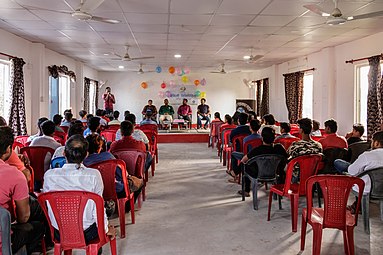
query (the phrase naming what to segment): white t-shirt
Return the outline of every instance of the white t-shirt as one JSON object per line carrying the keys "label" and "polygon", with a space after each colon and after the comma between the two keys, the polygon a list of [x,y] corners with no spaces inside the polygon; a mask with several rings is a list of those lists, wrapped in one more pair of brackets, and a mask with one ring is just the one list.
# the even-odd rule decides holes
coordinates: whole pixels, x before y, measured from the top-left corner
{"label": "white t-shirt", "polygon": [[[145,144],[148,144],[149,142],[149,141],[146,135],[142,130],[138,129],[134,129],[132,136],[135,140],[140,141],[141,141]],[[121,140],[122,136],[121,135],[120,129],[116,132],[116,136],[115,140]]]}

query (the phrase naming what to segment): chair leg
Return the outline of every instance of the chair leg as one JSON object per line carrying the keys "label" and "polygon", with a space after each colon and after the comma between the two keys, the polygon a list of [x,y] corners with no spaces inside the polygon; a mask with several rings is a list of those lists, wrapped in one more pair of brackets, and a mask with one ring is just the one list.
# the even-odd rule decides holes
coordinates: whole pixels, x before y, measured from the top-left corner
{"label": "chair leg", "polygon": [[351,254],[350,253],[349,248],[349,244],[348,240],[347,231],[346,230],[342,231],[343,233],[344,253],[347,255]]}
{"label": "chair leg", "polygon": [[152,176],[154,176],[155,168],[155,163],[153,159],[151,166],[151,172]]}
{"label": "chair leg", "polygon": [[364,225],[364,229],[365,233],[370,234],[369,214],[369,194],[362,196],[361,204],[362,214]]}
{"label": "chair leg", "polygon": [[60,244],[56,244],[55,242],[54,247],[54,255],[61,255],[61,245]]}
{"label": "chair leg", "polygon": [[300,250],[303,251],[304,251],[305,245],[306,234],[307,224],[306,218],[302,212],[302,217],[301,234],[301,246]]}
{"label": "chair leg", "polygon": [[[64,255],[72,255],[72,250],[65,250],[64,253]],[[62,254],[60,253],[62,252],[58,253],[58,254]]]}
{"label": "chair leg", "polygon": [[223,151],[222,153],[222,157],[223,161],[221,162],[223,162],[223,166],[226,166],[226,151]]}
{"label": "chair leg", "polygon": [[383,200],[380,200],[380,213],[381,221],[383,221]]}
{"label": "chair leg", "polygon": [[156,163],[158,163],[159,160],[158,149],[156,149],[155,152]]}
{"label": "chair leg", "polygon": [[321,248],[322,236],[322,230],[323,232],[322,226],[318,224],[315,224],[311,227],[313,227],[313,243],[312,254],[315,255],[320,255]]}
{"label": "chair leg", "polygon": [[281,201],[282,197],[280,195],[276,195],[278,196],[278,200],[279,210],[280,210],[284,209],[282,207],[282,202]]}
{"label": "chair leg", "polygon": [[124,200],[118,200],[118,210],[120,226],[120,236],[121,238],[125,238],[125,205]]}
{"label": "chair leg", "polygon": [[245,196],[244,191],[245,193],[244,188],[245,190],[245,186],[244,182],[245,184],[244,178],[245,180],[245,174],[243,174],[242,177],[242,186],[241,184],[242,188],[242,201],[245,201]]}
{"label": "chair leg", "polygon": [[252,184],[252,188],[253,202],[253,206],[254,210],[258,210],[258,201],[257,197],[258,185],[258,180],[256,179],[250,179]]}
{"label": "chair leg", "polygon": [[292,226],[292,232],[297,232],[298,215],[298,211],[299,195],[293,195],[291,196],[290,197],[291,208]]}
{"label": "chair leg", "polygon": [[270,189],[269,197],[268,212],[268,216],[267,221],[270,221],[270,216],[271,208],[273,193]]}
{"label": "chair leg", "polygon": [[134,196],[132,196],[129,201],[131,210],[131,218],[132,224],[135,224],[135,219],[134,204]]}
{"label": "chair leg", "polygon": [[110,240],[110,244],[111,254],[113,255],[117,255],[116,239],[115,237],[113,240]]}
{"label": "chair leg", "polygon": [[42,253],[44,255],[46,255],[46,245],[44,237],[44,235],[42,239],[41,239]]}
{"label": "chair leg", "polygon": [[87,255],[97,255],[98,253],[98,245],[94,244],[89,244],[87,248]]}
{"label": "chair leg", "polygon": [[347,241],[348,245],[349,255],[353,255],[355,254],[354,243],[354,227],[348,227],[346,228],[347,236]]}

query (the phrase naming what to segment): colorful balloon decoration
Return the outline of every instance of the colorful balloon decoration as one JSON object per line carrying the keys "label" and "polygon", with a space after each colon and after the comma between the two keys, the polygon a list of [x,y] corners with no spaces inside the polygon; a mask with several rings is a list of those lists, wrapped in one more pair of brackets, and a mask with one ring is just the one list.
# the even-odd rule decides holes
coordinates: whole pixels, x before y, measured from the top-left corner
{"label": "colorful balloon decoration", "polygon": [[175,85],[175,81],[173,80],[172,79],[169,83],[170,86],[174,86]]}
{"label": "colorful balloon decoration", "polygon": [[182,74],[182,69],[180,67],[176,67],[175,70],[175,74],[179,76],[183,75]]}
{"label": "colorful balloon decoration", "polygon": [[141,85],[141,86],[143,89],[147,89],[148,88],[148,84],[146,82],[142,82]]}
{"label": "colorful balloon decoration", "polygon": [[166,97],[170,97],[171,96],[171,92],[170,91],[166,91],[165,94]]}
{"label": "colorful balloon decoration", "polygon": [[175,67],[171,66],[169,68],[169,72],[170,74],[174,74],[175,72]]}
{"label": "colorful balloon decoration", "polygon": [[183,75],[181,79],[183,83],[187,83],[188,82],[188,78],[186,75],[184,77]]}
{"label": "colorful balloon decoration", "polygon": [[165,92],[160,91],[159,93],[158,91],[158,96],[161,98],[163,98],[165,94],[163,93]]}
{"label": "colorful balloon decoration", "polygon": [[195,96],[198,97],[202,96],[201,95],[201,92],[198,90],[195,91]]}
{"label": "colorful balloon decoration", "polygon": [[200,98],[206,98],[206,92],[201,92],[200,94]]}
{"label": "colorful balloon decoration", "polygon": [[162,72],[162,68],[159,66],[157,66],[155,70],[157,73],[161,73]]}
{"label": "colorful balloon decoration", "polygon": [[180,87],[180,91],[182,92],[186,91],[186,87],[185,86],[181,86],[183,87]]}
{"label": "colorful balloon decoration", "polygon": [[185,74],[189,74],[190,72],[190,68],[186,67],[184,67],[183,70]]}
{"label": "colorful balloon decoration", "polygon": [[195,86],[197,86],[201,83],[200,82],[199,80],[195,80],[194,83]]}
{"label": "colorful balloon decoration", "polygon": [[166,83],[164,81],[161,85],[161,88],[164,89],[166,88]]}
{"label": "colorful balloon decoration", "polygon": [[206,85],[206,80],[204,77],[200,82],[201,85],[204,86]]}

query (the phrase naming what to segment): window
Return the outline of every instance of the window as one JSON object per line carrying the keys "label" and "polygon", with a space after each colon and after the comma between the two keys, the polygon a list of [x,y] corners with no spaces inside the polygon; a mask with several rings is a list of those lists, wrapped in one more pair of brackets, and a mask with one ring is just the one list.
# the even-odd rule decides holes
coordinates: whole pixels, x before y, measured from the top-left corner
{"label": "window", "polygon": [[58,114],[63,114],[64,110],[72,108],[70,106],[70,79],[68,76],[64,75],[60,75],[57,80],[51,76],[49,78],[49,84],[50,114],[50,118],[52,118],[55,114],[60,113]]}
{"label": "window", "polygon": [[10,63],[9,61],[1,60],[0,58],[0,115],[4,117],[7,121],[9,118],[10,109],[11,105],[10,76]]}
{"label": "window", "polygon": [[313,74],[306,74],[304,75],[303,84],[303,94],[302,117],[305,118],[312,118],[313,116]]}
{"label": "window", "polygon": [[[363,124],[366,128],[367,126],[367,108],[368,88],[369,84],[368,83],[368,75],[370,67],[369,65],[363,65],[357,67],[357,76],[356,97],[356,101],[357,103],[355,107],[356,108],[355,115],[355,122]],[[381,64],[381,67],[383,71],[383,64]]]}
{"label": "window", "polygon": [[97,85],[95,81],[91,80],[90,82],[89,95],[89,113],[91,114],[95,114],[96,110],[96,101],[95,103],[96,97],[96,87]]}

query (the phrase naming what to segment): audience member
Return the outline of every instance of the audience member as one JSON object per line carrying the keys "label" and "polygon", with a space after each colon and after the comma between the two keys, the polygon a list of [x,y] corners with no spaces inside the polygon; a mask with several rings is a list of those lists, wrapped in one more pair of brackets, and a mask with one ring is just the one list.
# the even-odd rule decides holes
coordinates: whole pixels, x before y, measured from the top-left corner
{"label": "audience member", "polygon": [[208,105],[206,104],[206,100],[205,98],[201,98],[201,101],[200,99],[201,104],[197,106],[197,129],[203,128],[202,127],[202,120],[206,120],[205,124],[204,125],[204,129],[206,129],[210,123],[210,109]]}
{"label": "audience member", "polygon": [[55,114],[52,119],[53,123],[54,121],[55,127],[55,132],[64,133],[66,132],[60,127],[60,126],[62,122],[63,117],[59,114]]}
{"label": "audience member", "polygon": [[347,142],[345,138],[342,136],[340,136],[336,133],[338,128],[337,123],[334,119],[329,119],[324,123],[325,125],[325,131],[327,135],[323,138],[318,141],[322,144],[323,150],[327,148],[348,148]]}
{"label": "audience member", "polygon": [[280,129],[280,127],[275,125],[276,122],[274,116],[271,114],[267,114],[262,117],[262,124],[259,132],[262,132],[262,129],[265,127],[270,127],[274,129],[276,134],[281,134]]}
{"label": "audience member", "polygon": [[313,124],[312,133],[311,131],[311,136],[315,136],[320,137],[322,136],[322,134],[320,130],[320,122],[316,120],[312,120]]}
{"label": "audience member", "polygon": [[92,118],[88,119],[88,128],[84,131],[83,136],[85,137],[90,134],[97,133],[99,131],[100,123],[100,118],[98,117],[90,117]]}
{"label": "audience member", "polygon": [[233,114],[232,119],[234,125],[239,125],[238,121],[240,112],[237,111]]}
{"label": "audience member", "polygon": [[183,119],[189,122],[193,121],[192,120],[191,117],[192,113],[192,109],[191,109],[190,105],[186,104],[188,103],[188,101],[185,97],[183,100],[182,106],[181,104],[178,108],[177,114],[178,112],[178,117],[179,119]]}
{"label": "audience member", "polygon": [[296,137],[290,134],[291,128],[290,123],[285,122],[281,122],[280,125],[280,127],[281,135],[278,136],[274,139],[277,140],[275,139],[288,138],[296,138]]}
{"label": "audience member", "polygon": [[215,112],[214,115],[214,120],[213,118],[212,122],[223,122],[220,116],[220,113],[219,112]]}
{"label": "audience member", "polygon": [[113,118],[115,118],[108,123],[109,126],[114,125],[120,125],[121,122],[118,120],[120,113],[119,111],[115,110],[113,113]]}
{"label": "audience member", "polygon": [[[70,137],[66,143],[64,153],[67,163],[61,168],[56,168],[48,170],[45,174],[43,188],[44,192],[55,191],[74,190],[78,190],[92,192],[102,196],[104,187],[101,175],[98,170],[85,167],[82,163],[88,153],[88,142],[82,135],[75,135]],[[88,201],[84,211],[83,220],[84,235],[86,243],[88,243],[98,237],[97,227],[104,227],[107,234],[113,238],[115,237],[116,231],[113,226],[108,224],[108,220],[106,214],[104,213],[104,218],[105,226],[96,226],[97,219],[96,208],[93,201]],[[59,228],[57,224],[54,220],[51,220],[53,226],[57,231]],[[49,210],[49,218],[54,219],[53,211]]]}
{"label": "audience member", "polygon": [[65,118],[63,122],[62,121],[61,126],[68,127],[70,127],[71,123],[72,123],[73,115],[71,112],[66,112],[64,116]]}
{"label": "audience member", "polygon": [[224,129],[231,128],[236,128],[237,126],[233,124],[233,120],[231,116],[228,114],[226,114],[224,118],[224,124],[222,124],[219,128],[219,134],[222,134],[222,132]]}
{"label": "audience member", "polygon": [[363,141],[362,137],[364,133],[365,129],[363,125],[364,124],[357,123],[353,125],[353,128],[351,132],[347,133],[345,138],[347,139],[348,146],[354,143]]}
{"label": "audience member", "polygon": [[54,149],[54,150],[61,146],[61,144],[56,141],[53,137],[53,133],[55,132],[55,124],[52,122],[54,121],[47,120],[41,124],[41,129],[43,133],[43,135],[35,138],[31,143],[30,146],[39,146],[48,147]]}
{"label": "audience member", "polygon": [[[129,114],[125,117],[125,121],[129,121],[133,124],[134,128],[132,135],[133,138],[138,141],[142,141],[146,146],[148,150],[149,147],[149,141],[145,133],[140,129],[136,128],[136,116],[133,114]],[[121,131],[119,128],[116,133],[116,139],[114,140],[120,140],[121,138]]]}
{"label": "audience member", "polygon": [[86,123],[87,121],[87,111],[83,110],[79,111],[80,120],[81,122]]}
{"label": "audience member", "polygon": [[[284,147],[280,144],[273,144],[275,136],[275,130],[269,127],[265,127],[262,131],[262,138],[263,144],[253,149],[246,155],[241,159],[241,163],[244,164],[250,159],[256,156],[262,155],[266,154],[279,155],[283,156],[284,158],[280,164],[277,174],[282,174],[288,155]],[[255,163],[254,166],[245,168],[246,173],[252,177],[257,179],[258,173],[258,169]],[[250,180],[247,178],[245,178],[245,196],[249,197],[250,187]],[[237,192],[242,195],[242,190]]]}
{"label": "audience member", "polygon": [[0,206],[6,209],[11,213],[12,221],[15,220],[17,221],[11,225],[12,252],[15,253],[25,245],[27,250],[27,253],[30,254],[38,248],[39,241],[40,241],[44,234],[43,215],[41,208],[39,206],[37,201],[29,196],[29,191],[25,177],[16,167],[11,166],[4,162],[9,158],[12,152],[12,146],[14,139],[13,131],[10,127],[4,126],[0,126],[0,183]]}
{"label": "audience member", "polygon": [[104,110],[100,109],[97,109],[96,112],[96,116],[99,117],[99,122],[101,126],[106,127],[107,125],[107,121],[103,118],[104,114]]}
{"label": "audience member", "polygon": [[153,113],[149,108],[146,112],[144,120],[143,119],[140,123],[140,125],[144,125],[148,124],[157,125],[157,122],[153,120]]}
{"label": "audience member", "polygon": [[250,122],[250,126],[251,134],[248,136],[244,138],[243,143],[256,139],[260,139],[262,138],[260,134],[258,132],[261,126],[261,124],[259,120],[257,119],[252,119]]}
{"label": "audience member", "polygon": [[151,114],[151,119],[156,122],[157,118],[157,112],[158,114],[156,106],[153,105],[153,101],[150,99],[149,98],[148,103],[146,106],[145,105],[142,111],[142,115],[146,116],[149,109],[151,111],[152,115]]}
{"label": "audience member", "polygon": [[32,135],[28,137],[27,141],[28,143],[32,142],[35,138],[43,135],[41,128],[41,124],[47,120],[49,119],[45,117],[40,117],[42,118],[39,118],[37,123],[38,131],[35,135]]}
{"label": "audience member", "polygon": [[[84,129],[83,125],[80,123],[75,123],[69,128],[68,133],[68,139],[72,136],[77,134],[82,135],[83,135]],[[52,157],[52,160],[56,158],[57,157],[62,157],[64,156],[64,152],[65,146],[59,146],[55,151],[55,152]]]}
{"label": "audience member", "polygon": [[248,116],[248,122],[249,124],[251,120],[257,119],[257,114],[253,111],[249,111],[247,112]]}

